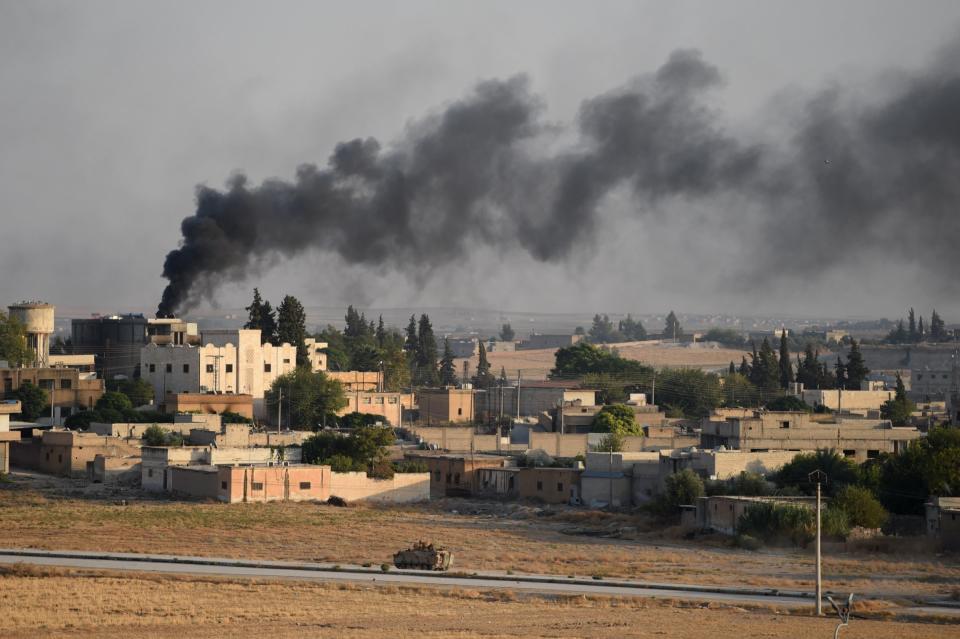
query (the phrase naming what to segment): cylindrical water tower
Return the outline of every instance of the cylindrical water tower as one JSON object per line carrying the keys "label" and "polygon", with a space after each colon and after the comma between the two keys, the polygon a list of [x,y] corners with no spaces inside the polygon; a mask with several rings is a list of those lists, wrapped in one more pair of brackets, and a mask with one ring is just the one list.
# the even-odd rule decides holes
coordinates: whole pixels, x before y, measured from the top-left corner
{"label": "cylindrical water tower", "polygon": [[41,367],[47,366],[50,347],[50,338],[54,331],[54,322],[55,306],[40,302],[23,302],[8,307],[10,317],[15,318],[24,325],[28,346],[35,352],[35,365]]}

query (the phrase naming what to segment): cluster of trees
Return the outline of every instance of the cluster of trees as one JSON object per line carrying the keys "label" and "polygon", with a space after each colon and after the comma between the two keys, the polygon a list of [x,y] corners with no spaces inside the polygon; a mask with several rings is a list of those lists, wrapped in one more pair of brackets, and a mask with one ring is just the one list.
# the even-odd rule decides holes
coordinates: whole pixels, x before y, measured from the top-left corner
{"label": "cluster of trees", "polygon": [[[134,407],[143,405],[142,399],[143,385],[150,387],[140,380],[123,380],[127,383],[114,384],[118,388],[123,388],[132,394],[134,399],[124,391],[118,390],[108,391],[103,394],[92,409],[77,412],[67,417],[64,424],[67,428],[78,430],[87,430],[92,422],[107,423],[169,423],[173,421],[173,416],[155,411],[139,411]],[[152,400],[152,389],[149,396]]]}
{"label": "cluster of trees", "polygon": [[641,321],[633,319],[629,313],[626,318],[619,321],[615,327],[608,315],[595,314],[590,330],[586,334],[590,342],[598,344],[614,343],[628,341],[638,341],[647,339],[647,332]]}
{"label": "cluster of trees", "polygon": [[785,334],[781,334],[779,349],[779,354],[774,351],[768,340],[764,339],[758,351],[754,344],[749,363],[745,355],[737,368],[732,361],[729,367],[730,375],[736,373],[747,379],[765,396],[769,396],[779,390],[786,389],[794,381],[803,383],[805,388],[814,389],[827,389],[840,388],[848,390],[859,390],[869,371],[856,340],[851,340],[846,362],[839,356],[833,370],[825,363],[820,361],[818,353],[809,342],[802,357],[798,355],[795,370],[790,358],[789,342]]}
{"label": "cluster of trees", "polygon": [[604,406],[594,418],[591,424],[590,431],[596,433],[610,433],[622,436],[643,436],[643,430],[636,420],[634,412],[629,406],[622,404],[610,404]]}
{"label": "cluster of trees", "polygon": [[330,324],[314,337],[327,344],[328,367],[333,370],[382,371],[384,389],[390,391],[398,391],[410,384],[410,368],[405,349],[405,339],[403,334],[396,329],[386,327],[381,316],[376,323],[367,320],[364,314],[349,306],[345,318],[345,323],[343,332]]}
{"label": "cluster of trees", "polygon": [[927,341],[932,342],[942,342],[950,340],[951,336],[947,332],[945,323],[935,309],[932,311],[929,325],[925,327],[924,320],[922,316],[917,319],[914,309],[909,308],[907,323],[901,318],[887,336],[885,342],[893,344],[909,344]]}
{"label": "cluster of trees", "polygon": [[261,343],[270,343],[276,345],[287,343],[297,347],[297,366],[303,366],[309,363],[304,345],[304,341],[307,336],[305,311],[299,300],[294,296],[286,295],[279,306],[275,311],[269,301],[264,301],[256,287],[253,299],[250,306],[246,307],[248,318],[244,328],[261,330]]}
{"label": "cluster of trees", "polygon": [[391,428],[366,425],[353,429],[352,433],[346,434],[329,431],[318,432],[302,443],[302,458],[305,463],[330,465],[334,472],[366,471],[369,475],[381,477],[392,476],[394,470],[386,461],[386,449],[394,442],[394,435]]}

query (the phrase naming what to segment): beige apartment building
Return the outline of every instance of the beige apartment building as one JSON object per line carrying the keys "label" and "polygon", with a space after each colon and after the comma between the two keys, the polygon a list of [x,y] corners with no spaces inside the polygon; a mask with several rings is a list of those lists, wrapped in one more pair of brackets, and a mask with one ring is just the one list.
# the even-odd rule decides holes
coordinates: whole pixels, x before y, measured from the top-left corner
{"label": "beige apartment building", "polygon": [[252,395],[254,413],[258,417],[266,417],[264,397],[275,379],[294,370],[296,366],[296,347],[289,344],[280,345],[262,344],[259,329],[240,329],[236,330],[211,330],[202,332],[201,345],[173,344],[162,346],[153,343],[141,348],[141,377],[153,386],[157,403],[163,403],[169,393],[180,394],[211,393]]}
{"label": "beige apartment building", "polygon": [[9,423],[11,414],[19,413],[21,409],[21,405],[19,401],[13,400],[0,400],[0,473],[5,473],[9,472],[9,446],[11,441],[17,441],[20,437],[19,433],[10,431]]}
{"label": "beige apartment building", "polygon": [[463,389],[450,387],[430,388],[420,390],[417,397],[420,414],[420,422],[430,425],[438,425],[452,423],[468,423],[474,421],[476,414],[476,392],[472,389]]}

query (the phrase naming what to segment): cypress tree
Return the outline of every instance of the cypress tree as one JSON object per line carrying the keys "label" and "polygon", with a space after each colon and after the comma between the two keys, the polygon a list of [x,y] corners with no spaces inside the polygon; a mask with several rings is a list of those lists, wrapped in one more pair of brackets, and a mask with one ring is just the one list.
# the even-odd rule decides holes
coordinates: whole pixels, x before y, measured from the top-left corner
{"label": "cypress tree", "polygon": [[440,368],[439,372],[440,378],[440,384],[443,386],[456,386],[460,383],[456,373],[454,355],[448,339],[444,338],[444,350],[443,355],[440,361]]}
{"label": "cypress tree", "polygon": [[479,344],[478,362],[475,376],[473,378],[473,383],[476,388],[483,389],[490,388],[494,383],[494,379],[490,371],[491,367],[487,359],[486,350],[482,341]]}
{"label": "cypress tree", "polygon": [[851,340],[851,345],[845,369],[846,377],[846,388],[850,390],[860,390],[862,382],[866,379],[867,374],[870,372],[865,363],[856,340]]}
{"label": "cypress tree", "polygon": [[306,338],[305,313],[303,306],[294,296],[286,295],[278,308],[277,321],[277,340],[279,344],[288,343],[296,347],[296,360],[297,366],[309,366],[309,360],[304,342]]}
{"label": "cypress tree", "polygon": [[908,336],[910,342],[917,342],[918,340],[917,326],[915,314],[914,309],[910,307],[908,314]]}
{"label": "cypress tree", "polygon": [[787,389],[794,379],[792,367],[790,359],[789,348],[785,329],[781,334],[779,353],[779,369],[780,385],[782,389]]}
{"label": "cypress tree", "polygon": [[426,314],[422,314],[418,325],[416,359],[417,371],[421,384],[429,386],[436,386],[439,382],[439,375],[437,369],[437,342],[429,318]]}

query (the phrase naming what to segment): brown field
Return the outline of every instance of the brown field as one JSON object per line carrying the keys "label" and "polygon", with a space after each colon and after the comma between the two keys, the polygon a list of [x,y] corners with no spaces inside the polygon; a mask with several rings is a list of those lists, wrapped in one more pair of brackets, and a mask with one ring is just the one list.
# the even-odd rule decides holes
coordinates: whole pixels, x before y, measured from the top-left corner
{"label": "brown field", "polygon": [[[711,368],[726,367],[731,360],[738,364],[746,352],[733,349],[720,348],[716,349],[695,347],[675,346],[663,346],[646,342],[627,342],[608,345],[617,349],[622,357],[639,361],[654,367],[680,367]],[[497,352],[487,353],[494,374],[498,374],[502,366],[506,369],[508,376],[515,377],[518,370],[522,371],[523,378],[540,379],[545,378],[554,365],[556,349],[537,349],[512,352]],[[477,357],[466,359],[460,359],[456,362],[458,374],[462,369],[464,361],[469,361],[471,372],[476,370]]]}
{"label": "brown field", "polygon": [[[446,590],[423,587],[376,587],[345,584],[86,572],[16,566],[9,569],[0,568],[0,608],[3,612],[1,635],[9,639],[42,637],[109,638],[261,636],[278,637],[488,637],[672,637],[680,639],[707,637],[831,637],[836,623],[830,618],[815,618],[802,611],[643,599],[519,594],[509,591]],[[877,639],[940,639],[960,636],[960,626],[911,621],[887,616],[886,620],[856,619],[841,634],[846,639],[864,638]]]}
{"label": "brown field", "polygon": [[[340,508],[309,503],[231,504],[139,500],[122,507],[109,501],[58,497],[25,487],[20,481],[0,486],[0,530],[4,530],[3,546],[124,552],[138,552],[358,564],[388,562],[393,552],[421,538],[445,545],[455,553],[455,568],[466,571],[491,570],[586,576],[600,575],[668,582],[812,589],[812,559],[810,551],[775,549],[753,552],[732,548],[725,539],[684,540],[640,517],[573,510],[551,510],[550,518],[528,506],[509,506],[448,500],[415,507],[370,507]],[[826,589],[904,597],[918,595],[948,598],[960,580],[959,557],[901,552],[895,554],[827,554],[824,563]],[[613,539],[564,534],[569,528],[623,527],[633,527],[626,538]]]}

